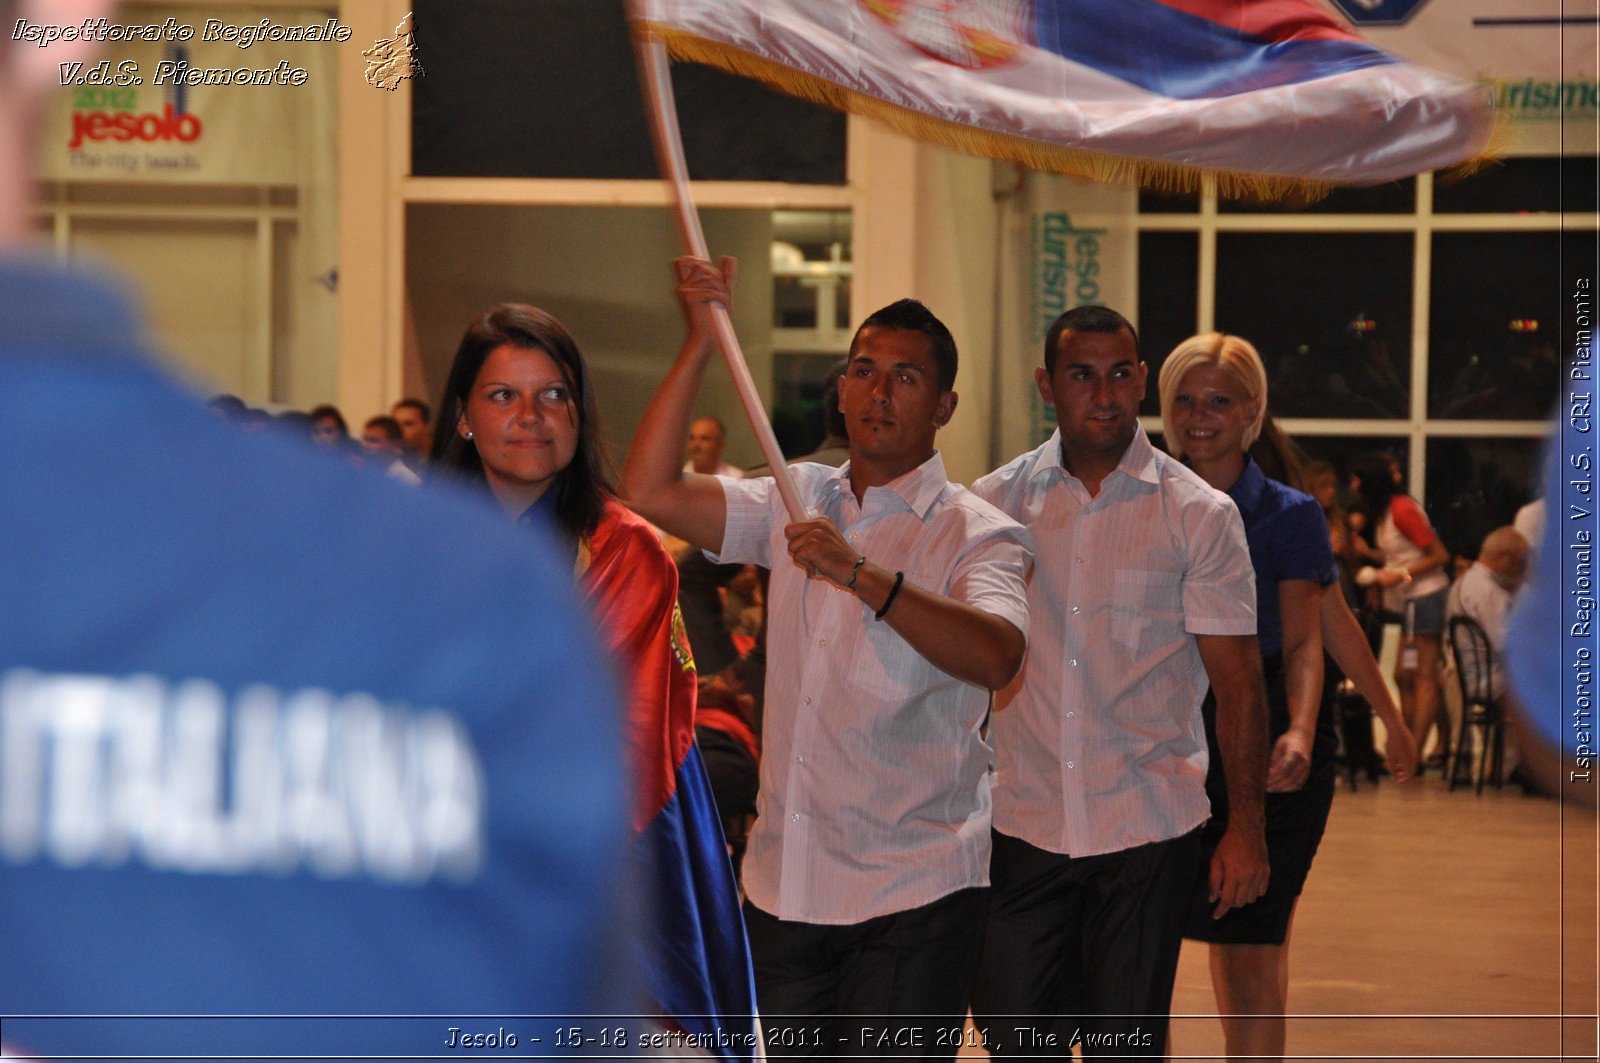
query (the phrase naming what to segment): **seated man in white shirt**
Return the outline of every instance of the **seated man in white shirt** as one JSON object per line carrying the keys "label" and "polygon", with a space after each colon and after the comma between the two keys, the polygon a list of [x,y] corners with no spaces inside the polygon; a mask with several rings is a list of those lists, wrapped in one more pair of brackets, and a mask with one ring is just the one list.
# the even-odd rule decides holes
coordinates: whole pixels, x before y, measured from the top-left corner
{"label": "seated man in white shirt", "polygon": [[623,473],[628,502],[652,522],[725,560],[771,567],[766,704],[758,813],[742,869],[759,1004],[772,1051],[784,1054],[955,1056],[987,912],[991,750],[982,733],[992,692],[1013,679],[1024,654],[1031,539],[1020,526],[946,477],[934,437],[955,411],[956,348],[948,329],[919,303],[905,299],[870,316],[856,332],[838,397],[848,428],[850,459],[841,469],[806,462],[790,467],[811,519],[791,521],[770,478],[737,480],[681,472],[677,449],[714,345],[708,304],[728,300],[725,273],[702,261],[681,260],[679,292],[690,328],[676,362],[644,414]]}
{"label": "seated man in white shirt", "polygon": [[1503,657],[1509,617],[1514,596],[1523,581],[1527,566],[1529,543],[1512,525],[1495,528],[1484,540],[1477,559],[1470,568],[1451,588],[1447,604],[1447,617],[1466,616],[1477,622],[1487,636],[1496,663],[1490,678],[1491,692],[1497,699],[1503,695],[1505,686],[1504,671],[1499,663]]}
{"label": "seated man in white shirt", "polygon": [[1217,917],[1260,897],[1270,876],[1262,821],[1269,739],[1256,625],[1254,576],[1240,513],[1230,498],[1151,444],[1136,417],[1148,376],[1131,323],[1106,307],[1082,306],[1063,314],[1049,330],[1035,383],[1055,409],[1059,429],[1046,443],[979,480],[973,490],[1033,531],[1039,544],[1029,594],[1030,650],[1020,686],[997,701],[993,734],[997,756],[991,910],[973,1003],[974,1017],[994,1054],[1069,1056],[1076,1037],[1085,1057],[1162,1057],[1182,931],[1201,856],[1200,829],[1211,813],[1205,787],[1208,758],[1201,707],[1208,685],[1214,690],[1231,815],[1209,868],[1209,897]]}
{"label": "seated man in white shirt", "polygon": [[687,460],[682,471],[713,475],[729,476],[736,479],[743,478],[744,472],[737,467],[723,460],[726,432],[725,426],[718,417],[702,416],[692,421],[689,427],[687,439]]}

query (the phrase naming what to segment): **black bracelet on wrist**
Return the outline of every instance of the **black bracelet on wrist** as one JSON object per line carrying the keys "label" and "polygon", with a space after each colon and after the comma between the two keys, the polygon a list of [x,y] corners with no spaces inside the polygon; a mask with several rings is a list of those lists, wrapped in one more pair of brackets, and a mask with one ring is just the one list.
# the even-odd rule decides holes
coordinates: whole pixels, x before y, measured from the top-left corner
{"label": "black bracelet on wrist", "polygon": [[875,620],[883,620],[895,601],[904,581],[904,572],[897,572],[894,583],[883,605],[874,615]]}
{"label": "black bracelet on wrist", "polygon": [[845,590],[852,590],[855,585],[861,569],[866,561],[864,554],[858,556],[849,579],[843,586]]}

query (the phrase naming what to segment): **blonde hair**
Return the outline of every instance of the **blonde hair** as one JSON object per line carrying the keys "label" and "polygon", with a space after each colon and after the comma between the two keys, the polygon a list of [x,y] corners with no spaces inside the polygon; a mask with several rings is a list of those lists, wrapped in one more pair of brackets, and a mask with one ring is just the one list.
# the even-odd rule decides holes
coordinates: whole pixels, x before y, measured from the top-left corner
{"label": "blonde hair", "polygon": [[1221,366],[1231,372],[1249,399],[1257,404],[1256,416],[1244,433],[1242,447],[1247,451],[1260,436],[1267,411],[1267,383],[1265,369],[1257,351],[1249,342],[1240,337],[1213,332],[1194,336],[1178,345],[1166,359],[1160,372],[1158,387],[1166,447],[1173,455],[1182,457],[1182,448],[1170,419],[1172,407],[1181,381],[1190,370],[1204,366]]}

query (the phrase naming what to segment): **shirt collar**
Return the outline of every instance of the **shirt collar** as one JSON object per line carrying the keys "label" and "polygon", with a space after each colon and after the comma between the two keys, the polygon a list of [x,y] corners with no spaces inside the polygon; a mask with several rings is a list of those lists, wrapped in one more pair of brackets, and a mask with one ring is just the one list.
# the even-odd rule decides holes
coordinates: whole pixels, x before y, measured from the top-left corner
{"label": "shirt collar", "polygon": [[1225,492],[1234,502],[1241,514],[1253,512],[1260,503],[1266,486],[1266,479],[1258,464],[1246,453],[1244,470],[1232,486]]}
{"label": "shirt collar", "polygon": [[[886,484],[869,488],[862,499],[863,505],[878,492],[888,492],[895,496],[925,522],[933,506],[943,495],[949,483],[940,453],[936,451],[929,459],[917,467]],[[851,462],[847,461],[834,472],[833,481],[840,493],[852,493],[849,477]]]}
{"label": "shirt collar", "polygon": [[[1135,434],[1112,473],[1119,472],[1133,479],[1154,485],[1159,481],[1157,464],[1160,456],[1151,443],[1141,424],[1136,424]],[[1050,470],[1057,470],[1064,476],[1072,476],[1063,463],[1061,434],[1059,426],[1042,447],[1034,468],[1034,475]]]}

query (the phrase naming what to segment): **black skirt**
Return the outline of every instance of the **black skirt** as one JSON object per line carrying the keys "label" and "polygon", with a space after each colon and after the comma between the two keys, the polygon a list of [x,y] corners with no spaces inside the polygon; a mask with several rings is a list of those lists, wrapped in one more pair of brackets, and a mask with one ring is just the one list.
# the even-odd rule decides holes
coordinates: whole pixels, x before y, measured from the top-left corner
{"label": "black skirt", "polygon": [[[1226,829],[1228,810],[1226,783],[1216,737],[1216,708],[1213,694],[1208,693],[1203,707],[1210,761],[1206,785],[1213,813],[1202,833],[1202,854],[1185,933],[1187,938],[1218,943],[1283,944],[1293,910],[1326,827],[1334,792],[1332,754],[1337,742],[1334,720],[1319,717],[1312,755],[1312,769],[1306,783],[1298,792],[1265,795],[1265,828],[1270,870],[1269,890],[1253,903],[1227,912],[1220,920],[1213,918],[1214,903],[1209,900],[1209,868],[1215,849]],[[1275,655],[1263,660],[1272,742],[1287,729],[1289,716],[1282,655]]]}

